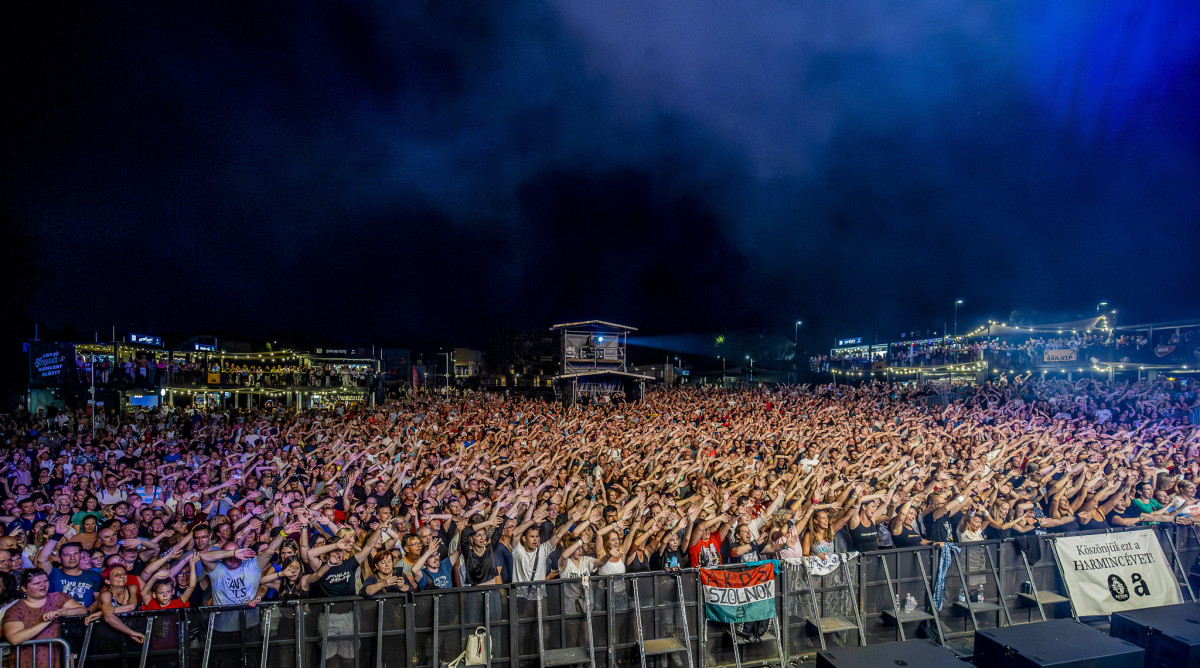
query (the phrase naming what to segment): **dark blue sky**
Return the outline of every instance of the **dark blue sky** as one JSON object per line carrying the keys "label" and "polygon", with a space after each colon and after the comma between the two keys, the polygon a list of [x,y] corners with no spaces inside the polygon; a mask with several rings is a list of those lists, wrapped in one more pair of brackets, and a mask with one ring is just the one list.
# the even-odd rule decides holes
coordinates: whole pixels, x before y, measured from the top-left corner
{"label": "dark blue sky", "polygon": [[29,300],[5,324],[34,319],[45,326],[171,332],[225,331],[249,338],[297,331],[350,344],[483,344],[486,330],[598,316],[661,334],[739,329],[791,336],[795,318],[807,320],[813,349],[835,336],[942,327],[960,297],[964,324],[1031,310],[1050,319],[1088,313],[1103,298],[1133,319],[1195,317],[1200,311],[1200,127],[1200,4],[1172,2],[661,3],[553,2],[200,3],[72,7],[32,2],[5,9],[5,225],[24,234],[7,242],[28,258]]}

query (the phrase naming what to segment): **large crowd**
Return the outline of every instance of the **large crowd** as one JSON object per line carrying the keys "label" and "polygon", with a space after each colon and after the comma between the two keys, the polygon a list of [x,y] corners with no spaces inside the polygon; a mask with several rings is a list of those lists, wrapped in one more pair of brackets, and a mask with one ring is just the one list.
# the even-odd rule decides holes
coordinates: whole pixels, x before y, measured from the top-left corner
{"label": "large crowd", "polygon": [[537,400],[479,393],[297,412],[271,404],[255,409],[164,408],[121,414],[96,413],[95,438],[89,412],[17,414],[0,424],[6,447],[0,454],[0,592],[4,637],[12,643],[58,636],[60,617],[79,616],[143,643],[142,633],[122,621],[121,612],[318,597],[375,597],[414,591],[673,569],[748,561],[1164,522],[1188,522],[1199,511],[1200,431],[1160,409],[1198,404],[1195,390],[1168,381],[1146,384],[1053,380],[1028,375],[958,392],[964,397],[941,409],[917,400],[931,388],[882,384],[720,388],[687,386],[650,391],[643,400],[566,408]]}

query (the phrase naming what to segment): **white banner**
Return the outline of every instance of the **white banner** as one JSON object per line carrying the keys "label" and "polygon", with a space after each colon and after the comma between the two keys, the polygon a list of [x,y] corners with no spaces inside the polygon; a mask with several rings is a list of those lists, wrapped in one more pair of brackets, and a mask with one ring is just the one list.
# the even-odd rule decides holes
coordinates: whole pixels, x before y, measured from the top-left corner
{"label": "white banner", "polygon": [[846,553],[827,553],[822,556],[817,556],[790,558],[781,559],[787,569],[795,570],[799,575],[799,569],[806,568],[810,574],[815,577],[828,575],[834,572],[841,565],[859,557],[859,552],[850,552]]}
{"label": "white banner", "polygon": [[1081,536],[1062,536],[1053,541],[1057,559],[1065,576],[1068,593],[1078,616],[1105,615],[1126,610],[1182,603],[1180,590],[1153,529]]}

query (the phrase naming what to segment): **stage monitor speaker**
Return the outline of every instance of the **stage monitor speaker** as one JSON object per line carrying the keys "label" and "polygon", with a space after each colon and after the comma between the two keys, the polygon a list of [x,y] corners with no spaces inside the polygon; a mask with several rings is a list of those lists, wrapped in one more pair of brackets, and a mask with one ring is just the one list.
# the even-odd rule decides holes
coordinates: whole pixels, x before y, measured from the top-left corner
{"label": "stage monitor speaker", "polygon": [[1186,603],[1119,612],[1112,615],[1109,635],[1128,641],[1145,649],[1147,654],[1145,666],[1159,668],[1200,668],[1200,603]]}
{"label": "stage monitor speaker", "polygon": [[865,646],[830,649],[818,653],[816,664],[817,668],[894,668],[908,666],[915,668],[969,668],[969,664],[962,661],[951,651],[930,640],[912,640],[901,642],[890,642]]}
{"label": "stage monitor speaker", "polygon": [[1017,625],[1001,628],[976,631],[973,662],[979,668],[1138,668],[1144,665],[1145,650],[1128,642],[1108,636],[1091,627],[1071,619],[1057,619],[1049,621]]}

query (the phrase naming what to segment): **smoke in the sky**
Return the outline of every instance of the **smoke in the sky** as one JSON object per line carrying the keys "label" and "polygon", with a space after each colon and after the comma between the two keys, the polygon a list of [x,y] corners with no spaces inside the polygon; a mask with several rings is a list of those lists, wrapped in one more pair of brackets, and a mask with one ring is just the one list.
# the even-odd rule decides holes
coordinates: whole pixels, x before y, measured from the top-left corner
{"label": "smoke in the sky", "polygon": [[1186,306],[1159,293],[1165,283],[1197,284],[1197,265],[1168,261],[1196,240],[1200,154],[1194,117],[1200,13],[1189,3],[907,3],[903,8],[877,3],[564,2],[439,3],[435,2],[80,8],[73,17],[35,8],[5,30],[20,45],[4,67],[16,130],[8,136],[7,207],[34,234],[41,278],[31,306],[36,319],[90,329],[112,323],[171,330],[300,331],[360,343],[456,336],[477,344],[487,328],[600,317],[663,333],[743,327],[788,335],[797,316],[828,336],[942,326],[954,298],[967,298],[975,318],[1016,308],[1085,309],[1099,297],[1174,317]]}

